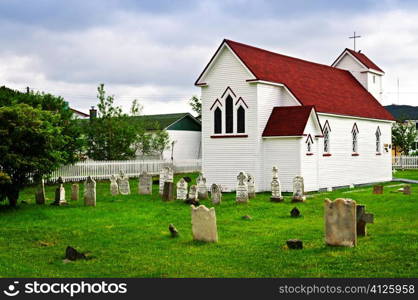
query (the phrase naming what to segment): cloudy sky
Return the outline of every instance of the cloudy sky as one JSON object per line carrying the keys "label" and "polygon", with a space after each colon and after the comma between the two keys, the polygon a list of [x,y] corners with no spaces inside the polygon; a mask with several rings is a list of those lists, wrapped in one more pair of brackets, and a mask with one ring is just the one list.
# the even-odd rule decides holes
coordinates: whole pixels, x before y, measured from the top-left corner
{"label": "cloudy sky", "polygon": [[[89,107],[97,103],[96,88],[99,83],[104,83],[109,94],[114,94],[118,104],[128,109],[133,99],[138,99],[144,106],[144,114],[191,111],[186,101],[200,90],[192,85],[224,37],[285,54],[325,64],[331,64],[344,48],[354,46],[348,38],[355,31],[362,36],[356,45],[385,71],[383,105],[394,103],[418,105],[418,5],[411,1],[375,0],[371,1],[295,0],[290,1],[206,0],[195,1],[71,0],[64,1],[52,0],[25,1],[21,0],[0,0],[0,84],[21,90],[28,86],[32,89],[61,95],[69,102],[71,107],[87,112]],[[398,78],[400,83],[399,95],[397,87]]]}

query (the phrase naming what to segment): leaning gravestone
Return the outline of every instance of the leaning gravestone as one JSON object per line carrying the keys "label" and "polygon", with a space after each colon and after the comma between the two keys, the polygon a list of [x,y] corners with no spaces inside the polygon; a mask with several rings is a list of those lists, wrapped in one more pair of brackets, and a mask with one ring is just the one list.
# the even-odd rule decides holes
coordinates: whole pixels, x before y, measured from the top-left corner
{"label": "leaning gravestone", "polygon": [[110,180],[110,191],[112,196],[115,196],[119,194],[119,189],[117,181],[117,176],[115,175],[111,175]]}
{"label": "leaning gravestone", "polygon": [[79,184],[72,184],[71,187],[71,200],[74,201],[78,201],[79,199]]}
{"label": "leaning gravestone", "polygon": [[177,186],[177,190],[176,194],[177,196],[177,200],[187,200],[188,186],[187,182],[183,179],[185,178],[182,178],[178,181]]}
{"label": "leaning gravestone", "polygon": [[202,175],[204,174],[199,174],[199,175],[196,181],[197,183],[197,199],[199,200],[203,200],[208,198],[208,192],[206,184],[206,178]]}
{"label": "leaning gravestone", "polygon": [[130,188],[129,177],[124,174],[121,170],[118,179],[118,181],[119,193],[123,195],[129,195],[130,193]]}
{"label": "leaning gravestone", "polygon": [[55,193],[55,199],[52,205],[56,205],[61,206],[68,205],[67,201],[65,199],[65,190],[63,186],[63,181],[62,177],[59,177],[57,181],[57,183],[60,185],[56,188]]}
{"label": "leaning gravestone", "polygon": [[196,207],[193,205],[191,205],[191,218],[193,238],[195,240],[207,242],[217,242],[218,239],[215,208],[211,208],[209,209],[203,205]]}
{"label": "leaning gravestone", "polygon": [[248,197],[251,198],[255,198],[255,181],[253,176],[247,173],[247,179],[248,193]]}
{"label": "leaning gravestone", "polygon": [[144,194],[148,195],[152,194],[152,176],[147,173],[148,172],[143,171],[139,176],[138,189],[138,193],[140,194]]}
{"label": "leaning gravestone", "polygon": [[173,176],[174,178],[173,171],[170,167],[165,167],[160,170],[159,183],[159,191],[160,195],[162,195],[164,190],[164,183],[167,182],[173,182]]}
{"label": "leaning gravestone", "polygon": [[357,236],[365,236],[367,235],[366,226],[367,223],[374,223],[374,215],[370,213],[366,213],[364,205],[357,205],[356,207],[357,227]]}
{"label": "leaning gravestone", "polygon": [[241,171],[237,177],[238,183],[237,182],[236,195],[236,202],[241,203],[247,203],[248,201],[248,194],[247,175],[244,173],[246,172]]}
{"label": "leaning gravestone", "polygon": [[211,187],[211,196],[212,204],[217,205],[215,204],[220,204],[222,199],[222,194],[220,186],[216,184],[212,184]]}
{"label": "leaning gravestone", "polygon": [[174,183],[172,182],[165,182],[164,185],[163,193],[162,198],[163,201],[170,201],[174,199]]}
{"label": "leaning gravestone", "polygon": [[45,198],[46,200],[45,193],[44,180],[42,179],[40,184],[36,192],[35,191],[35,196],[36,204],[45,204]]}
{"label": "leaning gravestone", "polygon": [[357,245],[357,232],[356,201],[349,199],[344,199],[340,198],[333,201],[326,199],[324,204],[325,210],[325,240],[328,245],[337,246],[341,246],[352,247]]}
{"label": "leaning gravestone", "polygon": [[373,194],[383,194],[383,185],[374,185],[373,188]]}
{"label": "leaning gravestone", "polygon": [[304,195],[304,180],[302,176],[296,176],[293,180],[293,193],[292,202],[304,202],[306,198]]}
{"label": "leaning gravestone", "polygon": [[92,177],[90,176],[89,175],[86,181],[85,180],[84,189],[84,202],[85,206],[96,206],[96,183]]}

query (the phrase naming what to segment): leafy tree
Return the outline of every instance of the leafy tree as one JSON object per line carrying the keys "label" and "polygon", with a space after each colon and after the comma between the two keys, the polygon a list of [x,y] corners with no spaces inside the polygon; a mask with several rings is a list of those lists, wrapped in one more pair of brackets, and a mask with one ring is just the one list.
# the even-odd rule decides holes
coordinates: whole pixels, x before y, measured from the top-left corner
{"label": "leafy tree", "polygon": [[15,206],[19,197],[19,193],[22,188],[29,183],[32,178],[37,182],[44,176],[68,161],[70,155],[66,151],[62,149],[62,144],[66,143],[67,138],[63,133],[65,128],[57,125],[60,121],[60,115],[54,112],[43,110],[39,108],[35,108],[23,103],[19,103],[11,106],[6,106],[0,107],[0,165],[2,172],[0,175],[0,200],[4,200],[7,197],[11,206]]}
{"label": "leafy tree", "polygon": [[155,152],[159,153],[161,159],[162,159],[164,151],[169,148],[169,143],[170,141],[168,132],[165,130],[158,130],[152,134],[152,147]]}
{"label": "leafy tree", "polygon": [[417,132],[416,127],[414,123],[409,121],[407,122],[399,123],[395,123],[392,128],[392,143],[395,148],[401,150],[399,151],[407,155],[411,149],[413,144],[417,137]]}
{"label": "leafy tree", "polygon": [[[121,160],[134,158],[136,154],[136,150],[133,145],[137,142],[137,130],[135,125],[130,122],[129,116],[123,113],[121,107],[114,106],[114,96],[107,96],[104,88],[104,84],[100,84],[98,88],[98,97],[99,101],[98,108],[98,117],[90,120],[87,130],[88,156],[93,159],[98,160]],[[139,105],[132,108],[136,113],[139,113]]]}
{"label": "leafy tree", "polygon": [[190,105],[193,111],[197,113],[198,117],[200,117],[202,112],[202,106],[201,99],[196,96],[192,96],[192,97],[189,101],[189,105]]}

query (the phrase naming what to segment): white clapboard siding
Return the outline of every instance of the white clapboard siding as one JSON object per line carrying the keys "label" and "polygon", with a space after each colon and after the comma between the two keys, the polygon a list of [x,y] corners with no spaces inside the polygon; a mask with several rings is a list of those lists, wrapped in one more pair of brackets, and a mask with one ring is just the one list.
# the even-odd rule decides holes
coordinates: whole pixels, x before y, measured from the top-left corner
{"label": "white clapboard siding", "polygon": [[[137,160],[115,161],[100,161],[86,160],[88,161],[79,162],[73,165],[64,166],[52,173],[49,180],[54,181],[59,177],[62,177],[64,181],[76,181],[85,180],[88,176],[92,176],[95,179],[108,179],[113,174],[119,174],[120,170],[130,177],[138,177],[141,172],[145,171],[152,175],[158,175],[162,168],[168,166],[172,166],[171,161],[163,160]],[[174,160],[174,173],[201,172],[201,159],[190,159],[188,160]]]}
{"label": "white clapboard siding", "polygon": [[395,169],[418,169],[418,156],[398,156],[392,158],[392,167]]}

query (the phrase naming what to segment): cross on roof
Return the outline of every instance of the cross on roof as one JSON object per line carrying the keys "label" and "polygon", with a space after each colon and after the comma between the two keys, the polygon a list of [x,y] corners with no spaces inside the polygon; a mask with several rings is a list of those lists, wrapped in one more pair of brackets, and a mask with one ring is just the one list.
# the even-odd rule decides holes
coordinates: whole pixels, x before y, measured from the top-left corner
{"label": "cross on roof", "polygon": [[354,43],[354,51],[356,51],[356,38],[361,38],[361,36],[357,35],[356,34],[355,30],[353,36],[350,36],[349,39],[353,39]]}

